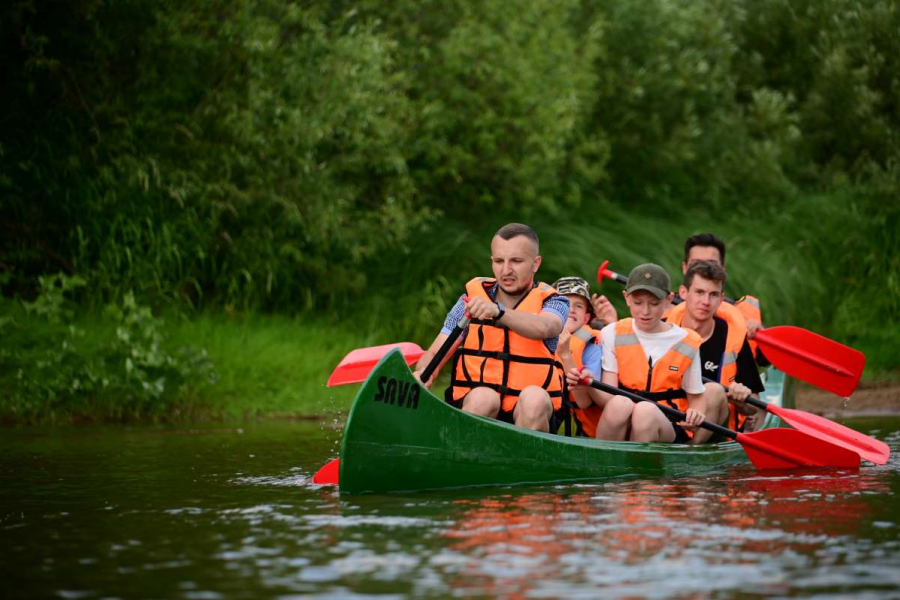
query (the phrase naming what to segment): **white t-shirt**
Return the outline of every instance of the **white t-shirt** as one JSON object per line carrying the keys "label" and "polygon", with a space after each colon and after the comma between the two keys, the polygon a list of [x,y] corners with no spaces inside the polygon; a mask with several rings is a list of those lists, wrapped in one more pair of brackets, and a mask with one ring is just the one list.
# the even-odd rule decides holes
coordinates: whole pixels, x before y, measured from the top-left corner
{"label": "white t-shirt", "polygon": [[[672,325],[672,327],[664,331],[656,333],[646,333],[633,326],[634,332],[643,349],[644,353],[651,361],[654,366],[666,352],[688,335],[688,331],[676,325]],[[619,373],[615,349],[616,331],[616,323],[611,323],[603,328],[601,332],[603,348],[602,363],[603,372]],[[704,392],[705,388],[702,382],[701,366],[698,354],[692,362],[687,372],[682,379],[682,389],[691,394],[699,394]]]}

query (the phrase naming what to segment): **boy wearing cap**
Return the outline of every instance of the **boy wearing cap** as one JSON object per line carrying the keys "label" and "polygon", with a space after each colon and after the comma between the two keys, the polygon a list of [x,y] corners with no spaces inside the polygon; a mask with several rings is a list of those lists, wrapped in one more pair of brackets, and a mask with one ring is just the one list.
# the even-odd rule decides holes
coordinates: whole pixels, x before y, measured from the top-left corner
{"label": "boy wearing cap", "polygon": [[[567,373],[573,369],[580,373],[582,368],[592,373],[599,373],[601,369],[602,349],[600,343],[600,332],[588,325],[595,314],[588,283],[580,277],[565,277],[556,281],[553,285],[557,292],[568,297],[570,305],[569,315],[557,347],[557,357]],[[576,434],[588,437],[597,437],[599,423],[605,406],[611,398],[601,398],[592,387],[579,386],[569,389],[568,397],[577,407],[573,411],[576,423]],[[631,402],[626,399],[630,415]]]}
{"label": "boy wearing cap", "polygon": [[[669,276],[663,268],[654,264],[644,264],[634,268],[629,274],[624,295],[632,316],[605,327],[601,332],[603,348],[602,382],[640,395],[654,402],[642,402],[634,405],[630,417],[622,422],[609,423],[616,428],[614,437],[603,439],[625,439],[626,434],[631,441],[689,443],[688,430],[695,431],[705,418],[706,405],[699,361],[700,338],[697,333],[663,321],[663,316],[673,296]],[[674,423],[654,403],[663,402],[686,413],[685,421]],[[593,374],[568,372],[566,377],[570,386],[579,385],[579,379]]]}

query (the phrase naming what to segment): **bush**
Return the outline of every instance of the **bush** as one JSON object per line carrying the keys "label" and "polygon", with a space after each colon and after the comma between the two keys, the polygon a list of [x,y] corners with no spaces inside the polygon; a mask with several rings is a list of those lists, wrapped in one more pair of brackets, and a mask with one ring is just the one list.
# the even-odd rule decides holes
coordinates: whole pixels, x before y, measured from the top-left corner
{"label": "bush", "polygon": [[[135,417],[164,417],[169,413],[176,398],[187,396],[190,389],[215,383],[217,376],[204,349],[183,347],[173,352],[165,348],[162,321],[152,315],[149,309],[137,304],[132,294],[126,294],[122,302],[108,305],[105,312],[105,335],[91,339],[77,322],[70,294],[85,285],[85,281],[60,275],[41,278],[41,293],[35,301],[22,303],[26,312],[17,319],[15,311],[7,302],[0,328],[6,338],[15,342],[0,354],[0,366],[5,374],[4,397],[0,409],[0,418],[22,421],[56,419],[85,414],[116,419]],[[26,326],[18,326],[20,318]]]}

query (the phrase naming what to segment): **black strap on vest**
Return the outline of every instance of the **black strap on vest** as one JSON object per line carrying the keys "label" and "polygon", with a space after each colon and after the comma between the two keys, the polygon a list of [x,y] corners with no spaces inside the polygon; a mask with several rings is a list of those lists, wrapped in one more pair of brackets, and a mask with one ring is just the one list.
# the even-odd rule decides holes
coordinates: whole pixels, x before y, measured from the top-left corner
{"label": "black strap on vest", "polygon": [[[491,351],[461,347],[456,351],[451,377],[451,388],[459,387],[466,388],[487,387],[496,391],[502,396],[519,396],[522,391],[508,386],[510,363],[515,363],[547,366],[547,376],[541,385],[548,393],[551,398],[559,397],[566,398],[563,390],[555,391],[548,390],[556,369],[563,370],[563,366],[554,358],[547,358],[526,356],[511,353],[509,329],[493,320],[472,319],[469,325],[479,325],[477,332],[479,349],[484,345],[484,327],[495,327],[504,331],[503,351]],[[503,367],[502,379],[500,384],[484,383],[484,371],[488,358],[500,361]],[[469,371],[465,361],[462,362],[462,378],[457,378],[458,364],[465,356],[472,356],[485,359],[481,364],[481,368],[476,380]]]}
{"label": "black strap on vest", "polygon": [[646,390],[641,390],[628,387],[623,385],[620,380],[618,387],[623,390],[640,396],[648,400],[659,402],[664,402],[672,408],[678,408],[674,400],[688,397],[683,389],[672,389],[661,392],[650,392]]}

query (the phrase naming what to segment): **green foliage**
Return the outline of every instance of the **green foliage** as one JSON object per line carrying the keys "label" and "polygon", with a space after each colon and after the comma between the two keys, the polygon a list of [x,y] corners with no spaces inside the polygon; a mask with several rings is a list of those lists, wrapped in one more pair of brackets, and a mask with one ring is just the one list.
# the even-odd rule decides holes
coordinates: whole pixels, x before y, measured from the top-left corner
{"label": "green foliage", "polygon": [[744,206],[785,197],[793,188],[783,169],[792,161],[798,134],[794,116],[789,114],[786,95],[761,87],[741,99],[737,74],[741,50],[732,32],[733,23],[743,17],[735,7],[715,2],[685,2],[678,0],[591,2],[592,10],[605,16],[606,60],[598,65],[601,75],[591,127],[608,138],[611,145],[607,194],[627,205],[641,205],[647,213],[661,209],[683,211],[686,200],[698,211],[732,209],[736,199]]}
{"label": "green foliage", "polygon": [[900,52],[900,11],[896,3],[879,0],[840,0],[785,2],[778,0],[740,3],[744,16],[735,26],[741,50],[740,59],[736,64],[744,95],[760,88],[776,90],[791,101],[791,109],[797,116],[803,154],[809,161],[798,175],[805,181],[826,183],[836,178],[840,182],[848,177],[868,179],[874,170],[890,170],[900,151],[900,66],[895,58]]}
{"label": "green foliage", "polygon": [[90,327],[95,336],[88,338],[86,328],[79,325],[68,292],[83,286],[85,282],[61,275],[42,278],[42,292],[35,302],[24,302],[25,313],[17,317],[15,308],[5,301],[2,325],[6,339],[14,342],[0,354],[6,391],[0,409],[0,418],[19,420],[50,420],[83,414],[104,418],[155,417],[166,416],[173,397],[188,395],[191,389],[215,383],[217,376],[205,350],[184,346],[173,352],[164,347],[163,322],[152,315],[149,309],[137,304],[132,294],[127,294],[121,303],[108,305],[104,312],[103,327]]}
{"label": "green foliage", "polygon": [[[378,3],[368,12],[384,20],[383,31],[401,41],[403,66],[410,74],[410,94],[416,106],[416,134],[408,160],[420,193],[450,216],[468,215],[471,211],[514,212],[529,215],[558,209],[563,174],[574,161],[604,163],[605,145],[583,141],[581,134],[591,106],[595,76],[592,67],[599,54],[601,34],[597,25],[576,33],[571,25],[581,3],[569,0],[514,0],[502,3],[487,3],[470,0],[452,3],[407,1],[395,3]],[[596,169],[582,169],[584,174],[597,178]]]}
{"label": "green foliage", "polygon": [[[136,0],[55,3],[15,0],[0,19],[3,134],[0,138],[0,286],[5,297],[26,298],[27,315],[5,310],[0,325],[11,341],[1,353],[17,402],[50,398],[65,412],[75,403],[127,400],[108,412],[158,410],[188,379],[205,377],[203,354],[169,352],[157,319],[145,308],[171,305],[231,314],[260,310],[314,316],[328,325],[348,320],[362,339],[429,339],[468,277],[487,272],[487,240],[502,223],[521,220],[535,225],[544,240],[544,277],[593,272],[604,257],[622,269],[652,259],[676,272],[682,239],[697,231],[716,231],[729,242],[730,292],[760,294],[769,322],[795,322],[871,348],[886,369],[896,365],[893,322],[898,318],[898,215],[900,163],[900,8],[886,0],[736,0],[596,0],[426,1],[318,0],[299,4],[262,0],[159,2]],[[93,335],[83,319],[118,324],[121,334]]]}

